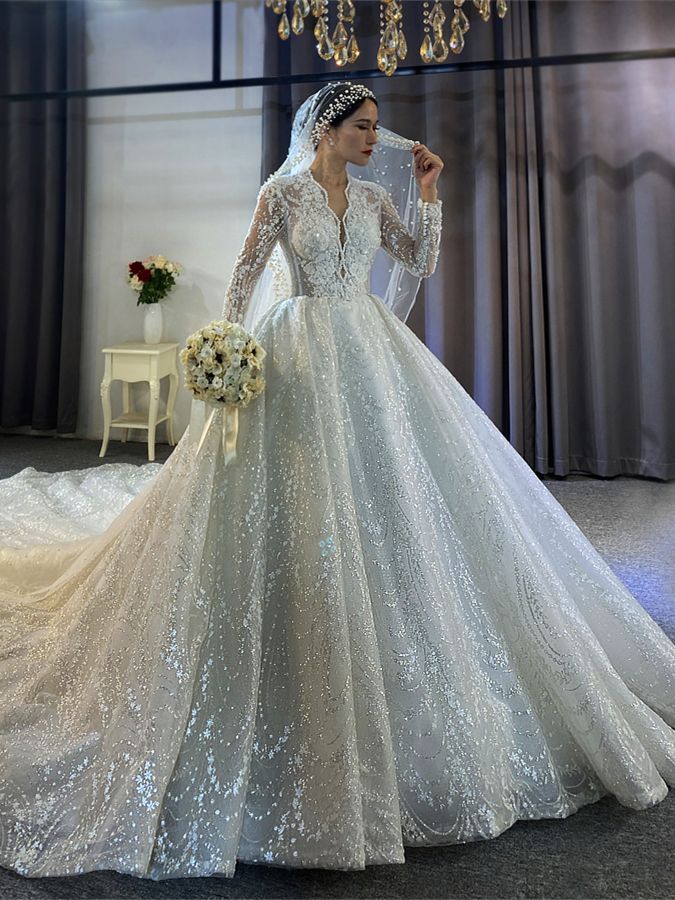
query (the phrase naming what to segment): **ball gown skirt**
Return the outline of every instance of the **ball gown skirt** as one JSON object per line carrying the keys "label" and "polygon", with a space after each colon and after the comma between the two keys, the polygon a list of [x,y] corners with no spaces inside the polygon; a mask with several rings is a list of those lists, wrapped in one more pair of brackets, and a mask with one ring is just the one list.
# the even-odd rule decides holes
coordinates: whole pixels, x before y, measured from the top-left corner
{"label": "ball gown skirt", "polygon": [[405,861],[404,847],[451,844],[494,838],[518,820],[564,817],[608,794],[636,811],[659,803],[675,783],[675,646],[632,596],[521,457],[432,352],[372,293],[350,298],[293,296],[276,303],[261,319],[256,335],[267,351],[265,392],[240,414],[236,458],[225,466],[218,411],[202,445],[189,429],[165,464],[135,471],[123,466],[46,477],[29,470],[4,482],[5,547],[0,558],[0,863],[27,876],[64,875],[105,868],[154,879],[234,873],[237,862],[344,869]]}

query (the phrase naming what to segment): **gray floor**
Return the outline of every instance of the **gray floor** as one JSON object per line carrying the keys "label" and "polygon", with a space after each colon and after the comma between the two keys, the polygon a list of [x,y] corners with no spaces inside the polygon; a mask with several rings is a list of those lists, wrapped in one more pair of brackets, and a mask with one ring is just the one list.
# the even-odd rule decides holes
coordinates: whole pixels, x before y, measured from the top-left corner
{"label": "gray floor", "polygon": [[[148,461],[146,442],[130,441],[123,443],[118,440],[110,440],[105,458],[99,458],[100,442],[73,438],[40,437],[0,433],[0,478],[6,478],[29,466],[41,471],[54,472],[88,467],[118,462],[143,464]],[[157,443],[156,447],[155,462],[164,462],[168,457],[173,449],[166,444]]]}
{"label": "gray floor", "polygon": [[[157,882],[106,872],[63,878],[28,879],[0,869],[0,897],[31,898],[115,898],[130,897],[175,898],[308,898],[312,897],[453,898],[675,898],[675,790],[660,805],[644,811],[630,811],[609,797],[585,807],[568,819],[519,822],[494,840],[439,848],[406,849],[406,865],[373,866],[357,873],[287,869],[239,864],[234,878],[179,879]],[[637,598],[675,642],[675,484],[622,476],[606,480],[573,475],[565,479],[545,478],[547,486]],[[107,462],[146,462],[145,444],[112,442],[105,460],[98,459],[98,442],[0,435],[0,477],[6,477],[28,465],[51,471],[86,467]],[[156,460],[166,459],[171,449],[159,444]]]}

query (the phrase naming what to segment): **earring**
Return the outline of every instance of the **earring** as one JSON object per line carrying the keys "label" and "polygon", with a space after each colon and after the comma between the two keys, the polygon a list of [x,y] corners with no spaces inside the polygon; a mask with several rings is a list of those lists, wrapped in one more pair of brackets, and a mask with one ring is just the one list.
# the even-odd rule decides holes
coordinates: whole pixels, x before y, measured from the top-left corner
{"label": "earring", "polygon": [[329,145],[331,146],[335,146],[335,142],[332,137],[329,137],[328,140]]}

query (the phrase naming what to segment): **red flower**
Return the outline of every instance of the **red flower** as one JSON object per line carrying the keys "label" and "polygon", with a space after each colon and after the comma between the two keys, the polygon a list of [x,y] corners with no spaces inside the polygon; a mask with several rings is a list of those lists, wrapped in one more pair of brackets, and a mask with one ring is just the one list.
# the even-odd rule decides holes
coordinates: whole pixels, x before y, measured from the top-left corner
{"label": "red flower", "polygon": [[141,266],[141,269],[135,273],[140,281],[144,282],[144,283],[148,282],[151,278],[151,271]]}
{"label": "red flower", "polygon": [[132,275],[137,274],[140,278],[140,273],[144,271],[145,267],[143,265],[141,261],[135,261],[129,264],[129,270]]}

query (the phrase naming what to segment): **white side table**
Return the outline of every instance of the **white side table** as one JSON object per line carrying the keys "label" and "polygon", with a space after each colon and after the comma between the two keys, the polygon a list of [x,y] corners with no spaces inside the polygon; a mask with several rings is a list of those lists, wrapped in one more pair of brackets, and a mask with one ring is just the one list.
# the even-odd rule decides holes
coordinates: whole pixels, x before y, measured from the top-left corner
{"label": "white side table", "polygon": [[[166,421],[168,442],[171,446],[175,445],[173,429],[173,414],[178,386],[176,354],[179,344],[174,342],[153,344],[138,342],[128,342],[106,347],[101,351],[105,354],[105,370],[100,389],[104,416],[104,428],[102,444],[99,456],[104,457],[107,450],[111,426],[123,429],[122,442],[126,442],[129,429],[141,429],[148,431],[148,460],[155,461],[155,436],[157,424]],[[145,381],[149,382],[150,396],[148,414],[134,411],[130,403],[130,383]],[[113,380],[122,380],[123,404],[123,414],[113,419],[110,398],[110,386]],[[170,382],[166,413],[159,416],[160,379],[169,376]]]}

